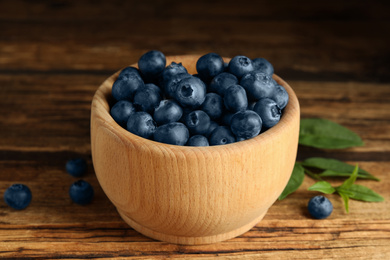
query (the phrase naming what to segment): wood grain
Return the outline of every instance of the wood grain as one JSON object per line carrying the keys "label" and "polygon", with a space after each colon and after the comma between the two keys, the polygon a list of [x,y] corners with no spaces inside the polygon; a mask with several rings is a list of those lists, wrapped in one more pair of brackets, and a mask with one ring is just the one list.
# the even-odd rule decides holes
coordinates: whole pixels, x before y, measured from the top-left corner
{"label": "wood grain", "polygon": [[[386,32],[390,31],[390,1],[375,0],[368,2],[331,0],[324,2],[302,1],[298,4],[288,1],[214,1],[198,0],[196,4],[186,1],[69,1],[65,0],[43,1],[2,0],[0,7],[0,195],[14,182],[26,183],[34,193],[31,205],[25,211],[13,211],[0,199],[0,257],[8,259],[104,258],[155,259],[176,258],[213,259],[217,257],[236,259],[390,259],[390,188],[388,179],[390,170],[390,92],[390,38]],[[335,195],[328,196],[334,205],[334,211],[329,219],[320,221],[311,219],[306,212],[306,203],[315,193],[306,190],[314,181],[306,177],[302,186],[297,192],[273,205],[260,223],[248,232],[234,239],[206,246],[183,246],[154,241],[136,232],[123,221],[100,187],[92,167],[89,128],[90,106],[94,92],[104,79],[122,67],[136,62],[141,54],[149,49],[159,49],[168,55],[201,54],[213,51],[227,57],[242,54],[252,57],[265,57],[274,64],[276,72],[291,85],[300,100],[302,117],[325,117],[344,125],[360,134],[366,145],[362,147],[340,150],[321,150],[299,147],[298,159],[314,156],[322,156],[339,159],[360,166],[380,178],[381,182],[358,180],[360,184],[370,187],[386,199],[380,203],[367,203],[350,200],[350,214],[344,212],[341,199]],[[64,173],[66,159],[83,156],[88,162],[88,173],[83,177],[93,185],[96,195],[92,204],[85,207],[77,206],[70,201],[67,191],[72,182],[78,180]],[[336,185],[341,180],[331,179]]]}

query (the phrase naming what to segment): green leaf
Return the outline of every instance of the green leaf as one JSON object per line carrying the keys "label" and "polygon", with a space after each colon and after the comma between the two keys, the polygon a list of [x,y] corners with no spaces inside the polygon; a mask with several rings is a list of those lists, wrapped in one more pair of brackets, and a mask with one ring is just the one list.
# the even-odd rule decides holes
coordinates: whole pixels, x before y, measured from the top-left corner
{"label": "green leaf", "polygon": [[318,118],[310,118],[306,119],[302,119],[300,123],[299,144],[313,147],[317,148],[332,149],[339,149],[351,147],[364,145],[363,141],[357,134],[346,128],[332,121],[324,119]]}
{"label": "green leaf", "polygon": [[355,184],[354,184],[350,186],[347,191],[350,193],[349,196],[352,199],[370,202],[379,202],[384,201],[384,198],[380,195],[367,187],[361,185]]}
{"label": "green leaf", "polygon": [[281,200],[288,196],[288,195],[292,193],[298,189],[302,183],[305,175],[304,173],[304,169],[301,164],[297,163],[295,163],[291,176],[285,188],[281,194],[278,199]]}
{"label": "green leaf", "polygon": [[356,165],[352,173],[348,179],[344,181],[342,185],[338,187],[340,187],[340,188],[348,190],[354,183],[355,182],[357,178],[357,174],[359,169],[358,165]]}
{"label": "green leaf", "polygon": [[316,183],[307,189],[310,191],[318,191],[327,194],[331,194],[335,192],[336,190],[336,189],[332,187],[330,183],[326,181],[321,181]]}
{"label": "green leaf", "polygon": [[349,196],[345,193],[341,191],[343,190],[337,190],[338,193],[342,198],[343,199],[346,212],[349,213]]}
{"label": "green leaf", "polygon": [[[301,163],[303,166],[316,168],[326,170],[318,176],[324,177],[328,176],[337,177],[343,177],[350,176],[352,171],[354,170],[354,166],[335,159],[323,158],[317,157],[313,157],[305,160]],[[360,168],[359,167],[358,174],[359,178],[369,179],[378,181],[381,180],[372,175],[368,172]]]}

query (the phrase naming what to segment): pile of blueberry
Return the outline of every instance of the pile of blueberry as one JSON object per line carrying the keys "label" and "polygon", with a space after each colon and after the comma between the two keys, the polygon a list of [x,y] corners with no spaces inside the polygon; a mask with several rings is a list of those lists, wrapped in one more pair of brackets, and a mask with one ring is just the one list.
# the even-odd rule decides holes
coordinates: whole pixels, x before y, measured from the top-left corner
{"label": "pile of blueberry", "polygon": [[209,53],[199,58],[196,64],[197,74],[191,75],[181,63],[173,62],[167,66],[164,54],[159,51],[153,50],[142,55],[138,62],[139,69],[132,67],[127,67],[121,71],[112,88],[112,95],[116,102],[111,108],[110,114],[117,123],[132,133],[145,138],[168,144],[195,146],[222,145],[252,138],[272,127],[279,122],[283,110],[287,104],[289,97],[284,87],[278,84],[272,77],[274,70],[273,65],[263,58],[250,59],[244,56],[235,56],[229,63],[225,63],[222,57],[215,53]]}

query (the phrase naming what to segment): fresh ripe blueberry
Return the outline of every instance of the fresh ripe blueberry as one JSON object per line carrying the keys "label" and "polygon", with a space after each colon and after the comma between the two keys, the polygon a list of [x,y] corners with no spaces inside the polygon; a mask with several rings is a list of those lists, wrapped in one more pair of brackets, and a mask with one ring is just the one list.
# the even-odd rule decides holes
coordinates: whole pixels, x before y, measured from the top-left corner
{"label": "fresh ripe blueberry", "polygon": [[234,56],[229,63],[229,72],[233,74],[238,78],[240,78],[244,75],[254,70],[252,60],[245,56]]}
{"label": "fresh ripe blueberry", "polygon": [[201,109],[209,115],[210,119],[215,120],[219,119],[222,115],[224,106],[222,97],[219,95],[215,93],[207,93],[206,96],[205,101],[201,104]]}
{"label": "fresh ripe blueberry", "polygon": [[215,53],[209,53],[199,58],[196,64],[196,69],[198,73],[200,78],[205,80],[208,81],[224,71],[224,62],[221,56]]}
{"label": "fresh ripe blueberry", "polygon": [[216,145],[222,145],[226,144],[233,143],[237,140],[236,139],[234,135],[230,129],[226,126],[219,126],[210,134],[209,141],[209,145],[213,146]]}
{"label": "fresh ripe blueberry", "polygon": [[185,119],[184,122],[191,134],[195,135],[198,134],[202,135],[206,133],[207,133],[208,130],[210,126],[210,117],[204,111],[200,110],[195,110],[188,114]]}
{"label": "fresh ripe blueberry", "polygon": [[160,97],[163,97],[163,92],[161,88],[157,85],[152,83],[149,83],[144,85],[146,86],[144,87],[152,89],[158,93]]}
{"label": "fresh ripe blueberry", "polygon": [[138,89],[134,95],[134,99],[133,103],[137,110],[144,111],[144,112],[153,113],[154,109],[158,106],[161,100],[161,96],[158,92],[153,86],[156,86],[153,84],[146,84],[144,88],[142,88]]}
{"label": "fresh ripe blueberry", "polygon": [[139,79],[143,79],[142,78],[140,74],[138,69],[134,67],[128,66],[130,67],[127,67],[122,70],[121,71],[118,77],[119,78],[123,77],[128,79],[132,77],[138,77]]}
{"label": "fresh ripe blueberry", "polygon": [[181,118],[183,114],[183,110],[180,105],[178,105],[175,101],[171,100],[162,100],[157,108],[155,109],[153,117],[156,122],[159,126],[164,124],[178,121]]}
{"label": "fresh ripe blueberry", "polygon": [[168,98],[173,98],[175,94],[176,89],[181,80],[185,78],[188,78],[193,77],[190,74],[186,73],[179,73],[181,74],[177,74],[170,77],[163,86],[165,96]]}
{"label": "fresh ripe blueberry", "polygon": [[260,71],[267,74],[271,76],[273,75],[274,71],[273,65],[267,60],[264,58],[257,58],[252,60],[254,68],[254,70]]}
{"label": "fresh ripe blueberry", "polygon": [[66,171],[71,175],[75,177],[79,177],[86,173],[87,169],[87,163],[84,159],[80,158],[77,158],[69,160],[66,163]]}
{"label": "fresh ripe blueberry", "polygon": [[146,112],[136,112],[131,115],[127,123],[127,130],[132,133],[136,135],[140,136],[144,138],[150,139],[155,131],[157,126],[151,115]]}
{"label": "fresh ripe blueberry", "polygon": [[263,126],[267,129],[271,128],[272,127],[277,124],[280,120],[281,115],[281,111],[274,100],[267,98],[263,98],[258,101],[255,106],[253,110],[255,112],[261,117],[263,124]]}
{"label": "fresh ripe blueberry", "polygon": [[169,144],[178,145],[185,145],[187,142],[189,138],[189,132],[186,126],[183,124],[179,122],[174,122],[172,123],[165,124],[163,125],[158,127],[155,132],[154,135],[154,139],[155,141]]}
{"label": "fresh ripe blueberry", "polygon": [[224,104],[227,109],[231,112],[236,112],[246,110],[248,106],[248,101],[245,89],[242,86],[238,85],[232,85],[225,91],[224,98]]}
{"label": "fresh ripe blueberry", "polygon": [[115,105],[111,108],[110,113],[113,118],[117,123],[123,127],[126,127],[126,122],[127,124],[128,119],[133,112],[135,112],[135,109],[132,103],[128,101],[122,100],[114,104]]}
{"label": "fresh ripe blueberry", "polygon": [[333,210],[333,205],[326,197],[319,195],[310,199],[309,203],[308,204],[308,210],[311,216],[317,219],[322,219],[326,218],[331,214]]}
{"label": "fresh ripe blueberry", "polygon": [[236,76],[232,74],[227,72],[224,72],[220,74],[213,78],[209,85],[209,92],[214,92],[218,94],[223,97],[224,93],[225,93],[226,89],[232,85],[234,85],[238,84],[238,80]]}
{"label": "fresh ripe blueberry", "polygon": [[94,195],[94,191],[92,186],[87,182],[83,180],[78,180],[71,185],[69,189],[69,195],[72,201],[76,203],[81,205],[85,205],[91,202],[92,200]]}
{"label": "fresh ripe blueberry", "polygon": [[271,94],[270,98],[274,100],[280,109],[284,109],[286,106],[288,102],[289,98],[289,96],[285,88],[282,86],[278,84],[276,84],[272,93]]}
{"label": "fresh ripe blueberry", "polygon": [[139,88],[143,88],[144,84],[143,80],[134,74],[127,74],[124,76],[118,77],[118,79],[113,83],[112,90],[112,95],[117,101],[124,100],[132,101],[134,94]]}
{"label": "fresh ripe blueberry", "polygon": [[210,125],[208,130],[207,131],[204,135],[208,138],[209,138],[211,134],[219,125],[219,124],[214,121],[210,121]]}
{"label": "fresh ripe blueberry", "polygon": [[200,106],[204,102],[206,93],[206,87],[203,81],[198,78],[192,76],[187,78],[183,78],[177,85],[175,93],[175,98],[182,106],[194,109]]}
{"label": "fresh ripe blueberry", "polygon": [[4,195],[4,199],[7,205],[15,209],[20,210],[25,209],[30,203],[32,199],[32,194],[30,190],[26,185],[22,184],[13,184],[5,191]]}
{"label": "fresh ripe blueberry", "polygon": [[230,112],[225,112],[222,117],[221,123],[223,124],[221,125],[230,126],[232,117],[233,117],[234,113]]}
{"label": "fresh ripe blueberry", "polygon": [[166,65],[166,59],[165,55],[161,52],[156,50],[152,50],[142,55],[138,61],[138,66],[142,76],[147,82],[152,82],[156,80],[160,75],[160,74],[164,69]]}
{"label": "fresh ripe blueberry", "polygon": [[171,77],[175,75],[184,73],[188,73],[185,67],[180,63],[173,62],[165,68],[164,69],[161,74],[160,79],[160,86],[161,84],[164,89],[166,82],[168,82],[171,78]]}
{"label": "fresh ripe blueberry", "polygon": [[244,75],[240,81],[240,85],[246,90],[248,98],[251,101],[256,101],[262,98],[269,97],[271,96],[273,91],[274,91],[275,86],[274,82],[275,82],[272,78],[272,77],[267,74],[258,71],[254,71],[245,75]]}
{"label": "fresh ripe blueberry", "polygon": [[240,138],[240,140],[244,139],[248,139],[252,138],[256,136],[260,133],[262,126],[262,120],[259,115],[255,112],[251,110],[244,110],[246,111],[242,111],[235,113],[231,120],[231,129],[237,138]]}
{"label": "fresh ripe blueberry", "polygon": [[190,137],[187,143],[188,146],[209,146],[209,144],[208,140],[205,136],[201,135],[195,135],[191,137]]}

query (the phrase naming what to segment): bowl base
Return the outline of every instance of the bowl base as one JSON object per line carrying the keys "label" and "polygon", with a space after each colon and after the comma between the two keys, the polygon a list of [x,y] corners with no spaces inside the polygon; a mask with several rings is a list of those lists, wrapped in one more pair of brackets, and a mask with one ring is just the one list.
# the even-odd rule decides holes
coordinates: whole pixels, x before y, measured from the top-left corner
{"label": "bowl base", "polygon": [[209,244],[218,242],[230,239],[240,235],[248,231],[263,219],[267,211],[249,223],[241,227],[231,231],[225,233],[209,236],[190,237],[182,236],[178,236],[166,234],[154,231],[141,225],[134,221],[123,213],[120,209],[117,209],[119,214],[125,222],[135,230],[140,233],[148,237],[158,240],[175,244],[190,245],[194,245]]}

